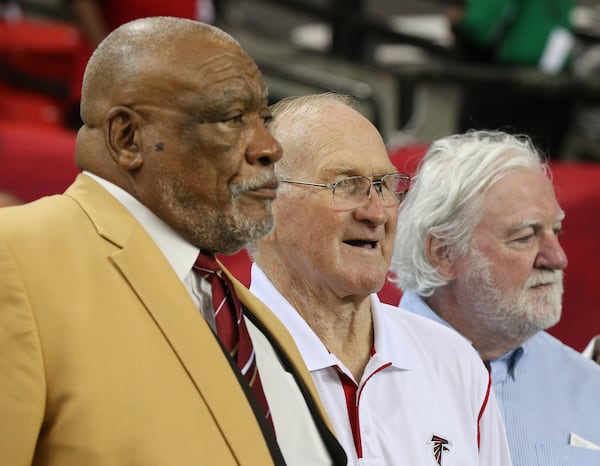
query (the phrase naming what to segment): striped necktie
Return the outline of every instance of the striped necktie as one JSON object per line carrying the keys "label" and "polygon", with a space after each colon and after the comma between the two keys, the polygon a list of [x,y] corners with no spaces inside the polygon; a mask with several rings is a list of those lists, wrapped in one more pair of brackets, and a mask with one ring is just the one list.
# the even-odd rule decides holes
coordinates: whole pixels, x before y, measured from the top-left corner
{"label": "striped necktie", "polygon": [[262,385],[256,363],[254,349],[242,313],[242,309],[231,282],[223,272],[213,256],[200,253],[193,267],[196,272],[211,283],[214,314],[218,338],[237,364],[237,366],[248,383],[258,403],[264,411],[267,422],[273,427],[271,416],[267,401],[263,391]]}

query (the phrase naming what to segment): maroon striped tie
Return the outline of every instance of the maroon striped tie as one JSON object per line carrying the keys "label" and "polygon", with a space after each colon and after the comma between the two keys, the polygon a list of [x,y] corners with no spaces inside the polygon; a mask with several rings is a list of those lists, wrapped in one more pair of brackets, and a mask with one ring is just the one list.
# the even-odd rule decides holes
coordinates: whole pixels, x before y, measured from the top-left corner
{"label": "maroon striped tie", "polygon": [[193,267],[195,271],[210,282],[211,287],[217,334],[222,343],[235,361],[242,374],[247,381],[259,404],[264,411],[267,422],[273,427],[269,408],[263,389],[256,363],[254,349],[242,313],[242,309],[231,282],[223,272],[213,256],[200,253]]}

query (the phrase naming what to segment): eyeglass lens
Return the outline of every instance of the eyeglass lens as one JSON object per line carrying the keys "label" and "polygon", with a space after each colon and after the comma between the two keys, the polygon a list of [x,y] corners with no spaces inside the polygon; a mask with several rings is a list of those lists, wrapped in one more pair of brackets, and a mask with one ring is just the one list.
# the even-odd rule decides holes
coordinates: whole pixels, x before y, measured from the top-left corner
{"label": "eyeglass lens", "polygon": [[397,174],[390,174],[372,182],[369,178],[361,176],[350,177],[337,182],[333,191],[334,201],[339,207],[352,207],[358,205],[369,197],[371,185],[373,186],[379,194],[384,206],[392,206],[398,204],[403,198],[410,185],[410,181],[407,177]]}

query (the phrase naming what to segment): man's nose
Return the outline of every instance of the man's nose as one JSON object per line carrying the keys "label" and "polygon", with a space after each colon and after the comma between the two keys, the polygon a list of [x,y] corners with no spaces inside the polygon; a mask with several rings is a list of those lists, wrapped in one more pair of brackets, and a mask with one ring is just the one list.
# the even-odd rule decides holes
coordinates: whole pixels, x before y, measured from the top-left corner
{"label": "man's nose", "polygon": [[278,141],[273,137],[265,125],[262,119],[258,119],[254,133],[246,151],[246,156],[250,164],[258,164],[266,166],[272,165],[282,158],[283,152],[282,148]]}
{"label": "man's nose", "polygon": [[379,190],[373,185],[372,185],[363,204],[356,210],[356,218],[360,220],[368,220],[377,225],[382,224],[389,220],[389,215],[388,208],[384,204]]}
{"label": "man's nose", "polygon": [[540,268],[545,268],[555,270],[562,270],[566,268],[568,264],[568,260],[565,252],[560,244],[557,236],[553,232],[545,235],[541,240],[540,249],[536,258],[536,266]]}

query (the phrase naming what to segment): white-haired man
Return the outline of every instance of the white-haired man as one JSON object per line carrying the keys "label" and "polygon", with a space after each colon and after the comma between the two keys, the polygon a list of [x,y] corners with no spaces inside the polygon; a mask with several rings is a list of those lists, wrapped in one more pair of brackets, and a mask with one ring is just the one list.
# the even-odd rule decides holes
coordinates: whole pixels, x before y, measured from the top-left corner
{"label": "white-haired man", "polygon": [[436,140],[422,159],[410,192],[400,209],[394,254],[391,269],[403,291],[401,307],[452,327],[470,341],[490,368],[495,392],[501,405],[514,464],[518,466],[585,465],[600,464],[600,431],[597,420],[600,416],[600,368],[544,331],[558,322],[561,312],[563,270],[567,265],[567,258],[558,240],[564,213],[557,201],[546,164],[528,138],[514,136],[498,131],[473,131]]}

